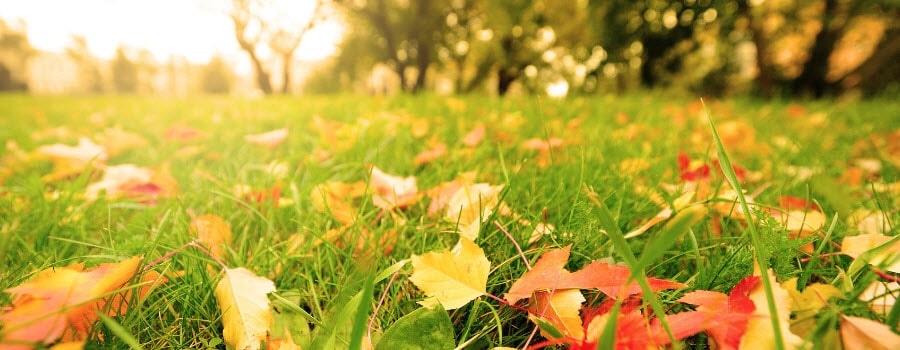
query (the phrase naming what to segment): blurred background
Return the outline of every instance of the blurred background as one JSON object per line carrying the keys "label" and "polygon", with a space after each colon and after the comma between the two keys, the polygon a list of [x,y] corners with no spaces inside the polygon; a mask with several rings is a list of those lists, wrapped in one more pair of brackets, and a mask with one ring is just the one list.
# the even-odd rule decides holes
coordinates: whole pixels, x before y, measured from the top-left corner
{"label": "blurred background", "polygon": [[0,0],[0,90],[45,94],[145,94],[183,96],[208,93],[250,96],[337,93],[385,94],[408,93],[520,95],[536,94],[555,96],[621,93],[644,89],[659,89],[711,96],[749,94],[764,97],[835,97],[839,96],[900,95],[900,21],[900,0],[563,0],[218,0]]}

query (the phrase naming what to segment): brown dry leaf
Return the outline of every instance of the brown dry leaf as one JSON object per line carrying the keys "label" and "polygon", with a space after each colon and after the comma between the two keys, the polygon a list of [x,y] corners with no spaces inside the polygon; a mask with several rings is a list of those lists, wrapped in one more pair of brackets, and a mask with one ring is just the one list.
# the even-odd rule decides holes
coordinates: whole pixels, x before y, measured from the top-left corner
{"label": "brown dry leaf", "polygon": [[455,251],[431,252],[420,255],[412,255],[411,260],[413,272],[409,279],[413,283],[429,297],[419,303],[426,307],[432,307],[438,303],[446,310],[456,309],[463,306],[472,300],[485,294],[490,265],[483,250],[473,242],[462,237]]}
{"label": "brown dry leaf", "polygon": [[867,262],[872,265],[881,267],[891,272],[900,273],[900,240],[896,240],[890,246],[880,247],[895,239],[895,237],[878,234],[863,234],[861,235],[845,237],[841,244],[841,251],[855,259],[872,250],[872,253]]}
{"label": "brown dry leaf", "polygon": [[217,215],[211,214],[207,214],[195,218],[191,220],[189,229],[192,234],[198,237],[199,242],[207,246],[211,255],[220,259],[224,257],[224,247],[231,244],[232,236],[232,232],[229,225],[224,219]]}
{"label": "brown dry leaf", "polygon": [[881,323],[865,318],[842,315],[840,329],[842,341],[845,350],[889,350],[900,349],[900,335],[896,334],[887,326]]}
{"label": "brown dry leaf", "polygon": [[418,200],[418,190],[415,177],[401,177],[385,173],[377,167],[373,165],[371,173],[370,183],[375,192],[372,197],[374,205],[385,210],[390,210],[396,208],[403,208],[412,204]]}
{"label": "brown dry leaf", "polygon": [[288,131],[285,127],[267,132],[256,134],[247,135],[243,138],[249,143],[266,147],[272,149],[276,148],[285,141],[288,135]]}
{"label": "brown dry leaf", "polygon": [[80,138],[76,146],[70,146],[62,144],[45,145],[38,148],[35,152],[35,157],[41,159],[48,159],[52,161],[54,165],[51,173],[42,177],[42,181],[49,182],[60,180],[80,173],[87,169],[93,162],[93,166],[102,166],[108,158],[107,150],[102,146],[96,144],[86,138]]}
{"label": "brown dry leaf", "polygon": [[270,280],[256,275],[245,268],[225,269],[225,274],[222,279],[217,285],[214,292],[222,313],[222,322],[224,326],[224,339],[226,344],[235,349],[248,350],[256,350],[260,348],[260,343],[266,339],[273,322],[268,294],[276,290],[274,283]]}

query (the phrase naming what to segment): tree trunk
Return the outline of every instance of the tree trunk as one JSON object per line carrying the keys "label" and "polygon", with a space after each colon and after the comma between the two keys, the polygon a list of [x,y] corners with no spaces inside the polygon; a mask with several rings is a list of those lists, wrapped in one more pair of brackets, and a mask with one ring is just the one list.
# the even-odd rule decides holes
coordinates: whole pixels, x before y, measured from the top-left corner
{"label": "tree trunk", "polygon": [[890,84],[900,82],[900,67],[897,63],[900,59],[900,27],[894,26],[886,32],[872,54],[858,67],[839,82],[843,89],[858,87],[866,94],[871,94],[886,87]]}
{"label": "tree trunk", "polygon": [[817,98],[821,98],[827,93],[833,92],[834,86],[827,81],[826,77],[829,71],[829,58],[843,32],[848,17],[853,15],[852,10],[846,9],[843,14],[839,14],[838,0],[825,0],[825,6],[822,17],[822,28],[815,38],[809,53],[809,59],[804,63],[800,75],[792,82],[792,90],[795,95],[811,94]]}
{"label": "tree trunk", "polygon": [[290,91],[291,85],[291,67],[293,52],[287,52],[282,54],[282,85],[281,94],[287,95]]}
{"label": "tree trunk", "polygon": [[498,70],[498,80],[497,91],[499,96],[505,96],[509,89],[512,83],[519,77],[519,73],[517,69],[510,67],[505,67]]}
{"label": "tree trunk", "polygon": [[775,83],[766,57],[769,49],[768,39],[764,34],[760,21],[756,19],[753,15],[747,0],[742,0],[738,2],[738,9],[739,13],[746,17],[748,21],[754,45],[756,49],[757,87],[761,95],[768,99],[774,98],[775,90]]}
{"label": "tree trunk", "polygon": [[248,53],[253,65],[256,77],[258,87],[264,94],[268,95],[272,94],[273,90],[271,84],[269,74],[266,72],[264,67],[256,55],[252,51],[248,51]]}

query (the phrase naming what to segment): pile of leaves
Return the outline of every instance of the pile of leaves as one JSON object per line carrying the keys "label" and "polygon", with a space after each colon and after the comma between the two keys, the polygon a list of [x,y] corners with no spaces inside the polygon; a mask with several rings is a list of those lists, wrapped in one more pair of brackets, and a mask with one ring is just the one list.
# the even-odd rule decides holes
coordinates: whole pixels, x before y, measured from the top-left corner
{"label": "pile of leaves", "polygon": [[[661,146],[650,142],[665,135],[665,126],[636,121],[624,111],[611,116],[612,130],[601,132],[616,143],[632,145],[616,156],[614,147],[592,145],[588,115],[551,119],[542,126],[543,137],[529,137],[520,111],[492,114],[484,121],[465,121],[453,130],[446,120],[417,117],[402,111],[378,112],[350,122],[313,115],[301,128],[288,125],[241,134],[174,123],[145,135],[116,126],[77,136],[77,143],[36,144],[31,150],[9,140],[0,167],[0,196],[9,214],[0,227],[0,253],[19,254],[12,247],[57,247],[75,242],[85,247],[80,258],[59,251],[60,259],[21,264],[3,261],[9,272],[0,273],[0,349],[80,349],[95,344],[141,348],[198,347],[240,349],[363,348],[502,348],[637,349],[679,347],[728,349],[801,348],[900,349],[900,308],[895,301],[900,289],[900,240],[897,235],[900,159],[900,130],[868,133],[843,148],[850,157],[835,170],[790,164],[803,146],[781,134],[761,141],[753,124],[732,116],[728,104],[688,104],[663,107],[664,120],[687,137]],[[63,230],[114,214],[133,227],[147,219],[150,235],[109,239],[107,249],[86,237],[69,238]],[[210,338],[160,342],[147,335],[154,318],[175,324],[170,333],[205,327]],[[794,104],[774,118],[791,118],[800,124],[826,124],[827,117]],[[258,163],[230,177],[231,156],[252,158]],[[370,150],[386,140],[413,154]],[[444,105],[453,112],[471,111],[463,100],[448,99]],[[154,141],[164,145],[165,156],[142,154]],[[50,136],[34,133],[30,141],[72,135],[56,129]],[[24,227],[40,227],[57,233],[27,236]],[[207,300],[184,291],[206,287]],[[45,214],[53,227],[27,220]],[[850,206],[847,198],[864,198],[866,205]],[[216,148],[221,138],[231,141],[226,151]],[[408,176],[392,173],[386,168],[406,169]],[[539,110],[552,116],[558,105]],[[788,158],[779,164],[759,160]],[[38,196],[25,194],[37,185]]]}

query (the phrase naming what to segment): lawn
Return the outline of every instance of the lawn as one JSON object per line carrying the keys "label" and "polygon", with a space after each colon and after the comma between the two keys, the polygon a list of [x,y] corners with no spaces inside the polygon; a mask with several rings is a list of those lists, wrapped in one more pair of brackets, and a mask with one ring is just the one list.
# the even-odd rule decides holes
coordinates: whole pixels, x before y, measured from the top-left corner
{"label": "lawn", "polygon": [[[222,327],[253,329],[247,320],[226,316],[253,303],[227,300],[234,293],[263,303],[257,314],[274,322],[261,337],[270,348],[298,344],[306,348],[345,348],[372,343],[385,350],[403,342],[478,349],[533,346],[586,348],[674,343],[690,349],[735,343],[747,331],[770,347],[809,343],[827,348],[867,338],[895,345],[900,308],[892,305],[900,287],[900,265],[892,261],[900,219],[900,101],[818,101],[707,100],[675,98],[649,93],[618,97],[600,96],[570,99],[413,96],[381,97],[358,96],[246,99],[211,97],[180,99],[120,96],[88,97],[0,96],[0,140],[6,141],[0,164],[0,291],[0,348],[13,347],[15,339],[32,339],[48,346],[87,338],[86,348],[235,348],[235,340]],[[858,329],[867,319],[885,327],[879,337]],[[739,331],[735,341],[714,334],[725,325]],[[557,277],[550,285],[535,282],[538,273]],[[452,299],[442,295],[468,288],[468,295]],[[515,282],[523,300],[510,302]],[[30,329],[44,336],[23,338],[18,334]],[[79,264],[92,273],[60,268]],[[612,285],[600,271],[621,277]],[[894,292],[873,292],[874,286],[885,286]],[[706,110],[719,132],[715,138]],[[561,275],[573,281],[560,287]]]}

